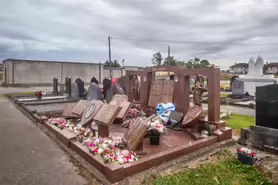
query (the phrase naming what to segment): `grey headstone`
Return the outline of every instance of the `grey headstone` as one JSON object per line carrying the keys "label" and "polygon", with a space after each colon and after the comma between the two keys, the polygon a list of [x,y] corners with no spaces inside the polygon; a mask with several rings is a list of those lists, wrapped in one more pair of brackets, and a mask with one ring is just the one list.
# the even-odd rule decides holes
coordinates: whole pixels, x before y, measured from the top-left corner
{"label": "grey headstone", "polygon": [[273,85],[268,85],[256,88],[256,125],[277,129],[278,129],[278,85],[276,84],[271,84]]}
{"label": "grey headstone", "polygon": [[58,79],[57,78],[53,78],[53,94],[58,94]]}
{"label": "grey headstone", "polygon": [[91,83],[89,88],[88,89],[87,95],[86,96],[86,100],[102,100],[102,95],[100,87],[95,83]]}
{"label": "grey headstone", "polygon": [[76,83],[71,83],[71,97],[79,97],[79,94],[78,87]]}
{"label": "grey headstone", "polygon": [[79,96],[83,96],[85,93],[84,82],[81,78],[77,78],[75,81],[76,85],[77,83],[78,88]]}
{"label": "grey headstone", "polygon": [[232,83],[232,95],[244,95],[244,82],[240,81],[236,79],[234,79]]}
{"label": "grey headstone", "polygon": [[59,90],[60,94],[62,94],[62,96],[65,92],[65,84],[61,83],[60,85],[60,89]]}
{"label": "grey headstone", "polygon": [[124,90],[123,90],[119,84],[112,84],[111,86],[106,93],[106,99],[105,97],[106,103],[110,103],[110,102],[112,99],[114,95],[119,94],[125,94]]}
{"label": "grey headstone", "polygon": [[71,78],[70,77],[66,77],[65,80],[65,93],[67,94],[71,94]]}
{"label": "grey headstone", "polygon": [[111,80],[110,80],[106,78],[103,80],[103,90],[104,98],[106,98],[106,94],[108,90],[111,86],[112,83]]}

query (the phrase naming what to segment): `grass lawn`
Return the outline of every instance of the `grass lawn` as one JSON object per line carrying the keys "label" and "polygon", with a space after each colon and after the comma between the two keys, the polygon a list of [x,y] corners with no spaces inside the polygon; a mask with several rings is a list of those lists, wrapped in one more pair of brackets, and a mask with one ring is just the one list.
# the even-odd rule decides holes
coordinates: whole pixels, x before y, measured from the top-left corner
{"label": "grass lawn", "polygon": [[[36,93],[34,92],[20,92],[16,93],[9,93],[12,95],[33,95]],[[5,98],[5,94],[0,94],[0,98]]]}
{"label": "grass lawn", "polygon": [[162,177],[158,177],[154,182],[155,185],[214,185],[218,184],[225,185],[271,185],[272,183],[265,178],[265,175],[255,168],[251,166],[241,164],[237,159],[225,159],[227,160],[217,163],[210,163],[202,165],[200,167],[193,169],[188,169],[181,173],[169,176]]}
{"label": "grass lawn", "polygon": [[240,134],[240,129],[243,128],[249,128],[251,126],[255,125],[255,117],[242,115],[232,114],[230,118],[226,119],[221,119],[226,122],[227,126],[232,128],[234,132],[234,134],[238,135],[239,132]]}

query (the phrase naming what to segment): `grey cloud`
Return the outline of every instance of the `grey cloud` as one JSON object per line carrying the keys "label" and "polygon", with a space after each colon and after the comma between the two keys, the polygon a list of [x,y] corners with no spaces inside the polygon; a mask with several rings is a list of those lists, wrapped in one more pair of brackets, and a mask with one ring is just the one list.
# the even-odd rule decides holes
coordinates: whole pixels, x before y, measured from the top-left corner
{"label": "grey cloud", "polygon": [[[96,1],[86,0],[82,1],[74,0],[50,0],[46,1],[40,0],[31,0],[21,1],[11,0],[7,2],[0,2],[0,38],[4,38],[0,45],[0,59],[20,57],[29,59],[83,61],[105,61],[108,57],[107,37],[129,38],[163,40],[172,40],[192,42],[215,42],[220,44],[187,44],[143,42],[128,40],[118,40],[112,39],[112,59],[125,59],[127,65],[135,65],[139,63],[145,65],[151,64],[152,53],[159,51],[165,56],[167,55],[167,46],[171,45],[171,54],[180,60],[187,60],[193,57],[200,57],[215,61],[245,62],[253,55],[260,54],[268,60],[276,60],[276,52],[278,45],[246,46],[237,46],[241,44],[278,43],[277,33],[278,21],[277,3],[273,1],[261,5],[257,0],[234,1],[208,0],[189,1],[169,0],[108,0]],[[227,62],[221,66],[227,67]]]}

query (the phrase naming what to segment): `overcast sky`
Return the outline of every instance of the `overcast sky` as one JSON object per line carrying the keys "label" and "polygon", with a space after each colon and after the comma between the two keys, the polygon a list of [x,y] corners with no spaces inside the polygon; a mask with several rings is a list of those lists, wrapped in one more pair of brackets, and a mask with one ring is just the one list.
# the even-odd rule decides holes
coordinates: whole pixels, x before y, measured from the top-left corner
{"label": "overcast sky", "polygon": [[[125,58],[125,65],[137,65],[142,66],[151,65],[151,60],[153,53],[160,51],[165,59],[167,55],[167,46],[171,45],[171,55],[177,59],[187,61],[191,58],[197,57],[208,60],[224,69],[236,62],[247,62],[250,57],[260,55],[268,62],[278,62],[278,0],[0,0],[0,61],[9,58],[93,62],[105,62],[108,58],[108,36],[112,37],[111,43],[112,47],[112,60],[116,59],[120,61]],[[170,43],[142,42],[131,40],[118,40],[112,38],[124,38],[162,40],[167,40],[192,43]]]}

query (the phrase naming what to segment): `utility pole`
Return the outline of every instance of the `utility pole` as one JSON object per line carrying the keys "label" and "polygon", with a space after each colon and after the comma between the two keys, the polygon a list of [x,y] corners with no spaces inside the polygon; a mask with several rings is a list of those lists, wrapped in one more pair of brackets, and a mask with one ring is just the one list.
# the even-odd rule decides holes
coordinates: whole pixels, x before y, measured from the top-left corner
{"label": "utility pole", "polygon": [[112,68],[111,63],[111,43],[110,42],[111,38],[112,37],[108,36],[108,40],[109,50],[109,61],[110,73],[110,77],[112,80],[112,75],[111,66]]}
{"label": "utility pole", "polygon": [[168,66],[170,66],[170,46],[168,46]]}

